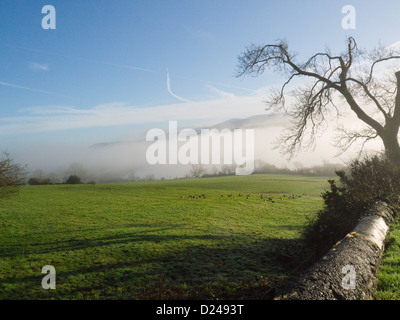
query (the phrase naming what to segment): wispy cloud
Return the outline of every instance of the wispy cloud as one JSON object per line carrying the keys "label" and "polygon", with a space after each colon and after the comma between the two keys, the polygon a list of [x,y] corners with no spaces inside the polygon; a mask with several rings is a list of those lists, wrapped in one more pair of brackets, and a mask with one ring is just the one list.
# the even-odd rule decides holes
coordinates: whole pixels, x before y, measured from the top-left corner
{"label": "wispy cloud", "polygon": [[[10,47],[21,50],[34,52],[43,54],[44,55],[49,55],[61,57],[75,60],[80,61],[118,68],[129,69],[129,70],[138,71],[155,74],[156,75],[164,75],[165,73],[159,70],[155,70],[138,66],[135,66],[110,62],[99,61],[87,58],[68,55],[59,53],[51,52],[47,52],[42,50],[13,45],[11,44],[5,44],[5,46]],[[174,74],[174,78],[184,79],[190,81],[203,83],[213,85],[226,87],[255,93],[257,90],[242,87],[230,84],[212,81],[202,79],[198,79],[185,76],[179,75]],[[182,101],[186,102],[190,100],[188,100],[178,96],[172,92],[170,82],[170,77],[171,76],[167,75],[167,88],[170,94],[171,94],[176,98]]]}
{"label": "wispy cloud", "polygon": [[40,115],[40,116],[47,115],[62,115],[71,114],[75,115],[80,114],[89,114],[94,113],[90,110],[80,110],[72,107],[62,106],[42,106],[38,107],[31,107],[22,109],[18,111],[19,114]]}
{"label": "wispy cloud", "polygon": [[212,91],[216,93],[222,97],[224,97],[230,99],[234,99],[236,96],[234,94],[227,92],[223,91],[212,86],[208,84],[206,84],[206,87]]}
{"label": "wispy cloud", "polygon": [[186,26],[181,24],[182,27],[185,31],[190,37],[195,39],[198,40],[212,41],[216,41],[216,38],[214,34],[203,30],[201,29],[197,29]]}
{"label": "wispy cloud", "polygon": [[35,62],[28,62],[30,70],[35,72],[48,71],[49,69],[49,65],[47,64],[43,64]]}
{"label": "wispy cloud", "polygon": [[99,105],[86,109],[82,109],[71,106],[44,106],[21,109],[17,116],[0,118],[0,135],[28,134],[38,132],[46,132],[84,128],[90,128],[142,124],[154,125],[155,123],[164,124],[170,120],[174,120],[182,122],[198,123],[224,120],[234,118],[243,118],[264,112],[265,106],[263,102],[263,96],[257,95],[240,96],[228,95],[221,95],[218,99],[194,102],[187,102],[150,107],[134,106],[124,103],[112,103]]}
{"label": "wispy cloud", "polygon": [[72,97],[51,92],[43,90],[37,89],[19,85],[0,81],[0,86],[12,87],[13,88],[30,91],[33,92],[41,93],[43,94],[50,95],[72,99]]}
{"label": "wispy cloud", "polygon": [[400,48],[400,41],[396,41],[398,42],[395,42],[385,48],[388,49],[399,50]]}
{"label": "wispy cloud", "polygon": [[[49,55],[66,58],[81,61],[104,65],[133,70],[146,72],[151,73],[159,73],[155,71],[150,69],[140,67],[123,64],[105,62],[82,57],[73,56],[59,53],[51,52],[47,52],[45,51],[32,48],[25,47],[8,44],[5,44],[5,46],[15,48],[21,50],[34,52],[39,53],[41,53],[45,55]],[[33,62],[33,67],[40,68],[40,67],[44,67],[47,65],[42,64],[38,64]]]}

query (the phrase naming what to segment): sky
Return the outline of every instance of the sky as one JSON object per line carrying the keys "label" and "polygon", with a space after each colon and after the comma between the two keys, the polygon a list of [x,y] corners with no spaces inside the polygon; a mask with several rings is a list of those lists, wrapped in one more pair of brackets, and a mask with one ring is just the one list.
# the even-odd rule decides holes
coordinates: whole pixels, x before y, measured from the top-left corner
{"label": "sky", "polygon": [[[282,85],[285,79],[270,71],[258,77],[235,77],[238,57],[251,43],[266,44],[284,38],[300,57],[307,57],[328,47],[334,52],[341,53],[345,47],[346,36],[354,36],[361,47],[372,48],[381,43],[389,45],[400,41],[400,33],[397,27],[400,2],[359,0],[342,1],[290,0],[277,1],[257,0],[242,1],[228,0],[211,1],[155,0],[45,0],[1,0],[0,6],[0,150],[6,150],[18,160],[34,167],[45,166],[52,153],[73,153],[76,148],[89,148],[94,144],[121,140],[136,132],[158,127],[166,127],[168,121],[177,120],[183,125],[191,126],[265,114],[264,101],[270,88]],[[356,30],[342,29],[342,7],[352,5],[356,10]],[[44,5],[53,5],[56,11],[56,29],[42,29],[43,10]]]}

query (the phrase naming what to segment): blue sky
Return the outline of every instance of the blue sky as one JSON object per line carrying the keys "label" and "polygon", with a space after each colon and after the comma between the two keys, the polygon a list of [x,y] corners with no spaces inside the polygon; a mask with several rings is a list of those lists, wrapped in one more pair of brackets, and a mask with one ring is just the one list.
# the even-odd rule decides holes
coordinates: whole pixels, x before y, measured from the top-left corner
{"label": "blue sky", "polygon": [[[18,154],[18,150],[32,144],[58,141],[84,145],[116,139],[138,129],[175,120],[193,122],[219,120],[264,113],[262,100],[268,94],[265,87],[282,84],[283,79],[271,72],[257,78],[238,78],[234,77],[238,56],[250,43],[270,43],[279,38],[286,38],[290,46],[302,56],[306,57],[329,46],[333,52],[342,52],[347,35],[353,35],[361,47],[372,48],[380,42],[388,45],[400,41],[398,22],[400,1],[277,1],[257,0],[243,1],[123,0],[46,0],[1,0],[0,8],[0,149],[7,149]],[[357,9],[357,30],[345,30],[341,27],[342,7],[349,4]],[[56,8],[56,30],[42,30],[42,7],[49,4]]]}

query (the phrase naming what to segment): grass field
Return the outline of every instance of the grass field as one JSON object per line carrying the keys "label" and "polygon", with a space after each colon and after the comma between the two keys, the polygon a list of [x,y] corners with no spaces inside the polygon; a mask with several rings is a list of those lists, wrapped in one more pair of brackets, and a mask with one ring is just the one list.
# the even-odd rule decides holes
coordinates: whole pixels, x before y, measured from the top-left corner
{"label": "grass field", "polygon": [[400,290],[399,292],[400,284],[400,223],[398,222],[392,225],[390,234],[386,239],[386,246],[378,276],[378,282],[376,298],[383,300],[400,300]]}
{"label": "grass field", "polygon": [[[315,213],[323,204],[320,194],[328,186],[327,179],[294,176],[252,175],[196,179],[97,185],[24,186],[16,196],[1,202],[0,219],[0,299],[270,299],[275,289],[279,290],[308,263],[309,252],[300,239],[300,233],[307,220],[306,216]],[[57,273],[57,290],[43,290],[41,268],[46,265],[54,266]],[[261,199],[262,192],[274,201]],[[291,194],[299,195],[290,199]]]}

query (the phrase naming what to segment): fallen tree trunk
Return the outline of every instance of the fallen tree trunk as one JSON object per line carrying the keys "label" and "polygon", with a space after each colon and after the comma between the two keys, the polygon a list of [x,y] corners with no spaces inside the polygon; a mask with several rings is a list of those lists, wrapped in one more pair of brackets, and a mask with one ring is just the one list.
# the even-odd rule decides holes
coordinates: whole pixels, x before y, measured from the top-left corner
{"label": "fallen tree trunk", "polygon": [[367,210],[365,217],[361,220],[354,230],[340,241],[323,257],[302,275],[288,293],[278,298],[285,300],[362,300],[373,299],[375,290],[378,271],[381,261],[382,254],[384,249],[384,241],[394,217],[394,212],[386,203],[378,202],[371,209]]}

